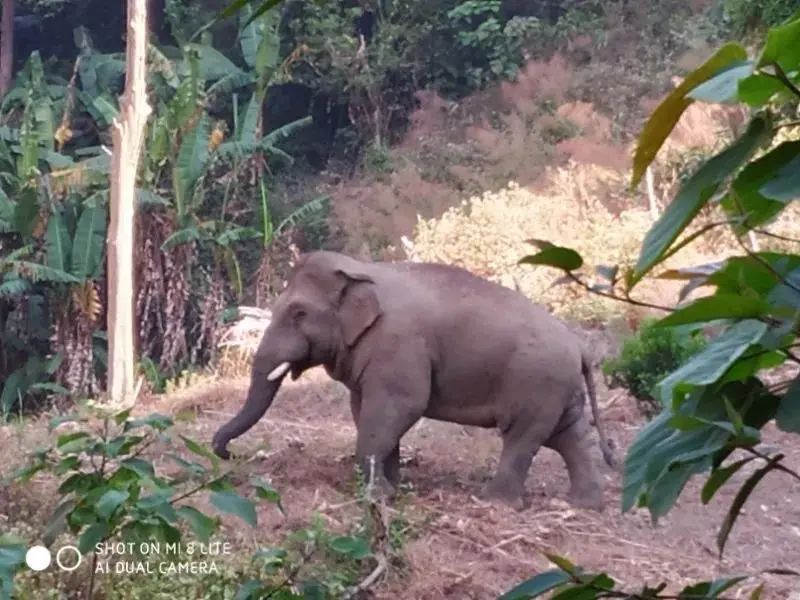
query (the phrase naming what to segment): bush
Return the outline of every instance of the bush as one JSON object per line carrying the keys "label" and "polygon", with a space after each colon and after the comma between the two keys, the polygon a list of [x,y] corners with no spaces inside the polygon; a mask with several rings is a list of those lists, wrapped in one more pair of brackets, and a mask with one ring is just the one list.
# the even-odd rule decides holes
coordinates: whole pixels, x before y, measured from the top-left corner
{"label": "bush", "polygon": [[723,14],[732,31],[739,34],[755,29],[777,25],[792,15],[795,11],[800,10],[800,1],[796,0],[725,0],[723,4]]}
{"label": "bush", "polygon": [[659,382],[705,346],[705,338],[695,330],[676,328],[655,327],[655,320],[646,320],[635,334],[624,340],[620,355],[616,358],[607,360],[603,365],[603,372],[610,380],[612,385],[626,387],[636,399],[643,414],[649,418],[660,412],[662,407],[656,396],[656,387]]}

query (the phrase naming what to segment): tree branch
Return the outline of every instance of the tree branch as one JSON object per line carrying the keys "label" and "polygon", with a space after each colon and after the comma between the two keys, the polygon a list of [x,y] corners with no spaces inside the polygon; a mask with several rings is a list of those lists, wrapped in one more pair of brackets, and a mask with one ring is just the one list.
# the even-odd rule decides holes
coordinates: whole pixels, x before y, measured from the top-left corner
{"label": "tree branch", "polygon": [[626,296],[621,296],[611,293],[598,290],[593,288],[583,281],[577,276],[571,272],[567,272],[566,276],[573,281],[591,293],[611,299],[623,302],[640,307],[651,308],[666,312],[674,312],[674,308],[659,305],[633,299],[626,291]]}
{"label": "tree branch", "polygon": [[774,462],[773,467],[777,470],[784,472],[796,480],[800,482],[800,474],[779,462],[774,461],[774,457],[772,457],[751,447],[746,447],[745,450],[751,454],[767,462]]}

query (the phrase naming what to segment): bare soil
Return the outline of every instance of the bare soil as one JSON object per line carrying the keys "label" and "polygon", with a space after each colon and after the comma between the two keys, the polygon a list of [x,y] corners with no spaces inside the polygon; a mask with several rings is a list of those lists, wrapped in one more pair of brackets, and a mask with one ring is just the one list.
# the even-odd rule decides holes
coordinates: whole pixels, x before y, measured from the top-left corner
{"label": "bare soil", "polygon": [[[606,570],[616,579],[631,586],[666,581],[673,587],[686,582],[776,568],[800,568],[800,485],[781,474],[769,474],[749,500],[730,538],[724,559],[718,561],[714,538],[739,485],[727,485],[707,507],[699,501],[702,480],[692,481],[671,513],[654,526],[645,512],[620,513],[621,476],[605,466],[597,451],[597,461],[605,476],[607,506],[603,512],[573,509],[565,500],[569,480],[559,455],[543,448],[536,457],[527,482],[530,507],[520,512],[480,501],[477,496],[483,482],[492,475],[501,444],[496,432],[424,420],[407,433],[401,448],[405,489],[397,507],[413,526],[399,567],[394,567],[370,590],[373,598],[433,599],[444,598],[490,599],[549,566],[543,552],[556,552],[589,569]],[[251,474],[269,478],[283,496],[287,517],[265,506],[260,516],[261,542],[276,542],[287,532],[308,523],[315,512],[322,515],[332,529],[344,529],[359,513],[354,501],[353,452],[355,436],[345,389],[314,371],[294,383],[286,384],[265,418],[231,446],[246,456],[256,457],[245,466]],[[238,409],[247,388],[244,378],[155,400],[150,408],[176,413],[193,407],[199,417],[191,427],[198,439],[209,440],[218,426]],[[643,423],[632,399],[623,392],[599,386],[602,419],[621,457]],[[764,432],[765,444],[782,448],[791,467],[800,468],[800,451],[794,438],[769,425]],[[790,598],[792,580],[766,574],[767,584],[763,598]],[[733,480],[740,483],[751,472],[742,470]]]}

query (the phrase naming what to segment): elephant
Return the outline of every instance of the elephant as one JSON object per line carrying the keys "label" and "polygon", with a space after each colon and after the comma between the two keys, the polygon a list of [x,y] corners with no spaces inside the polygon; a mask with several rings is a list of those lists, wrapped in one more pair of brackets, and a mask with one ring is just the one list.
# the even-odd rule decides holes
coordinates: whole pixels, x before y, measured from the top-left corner
{"label": "elephant", "polygon": [[465,425],[499,429],[503,446],[495,473],[481,491],[482,498],[523,509],[524,484],[533,458],[541,445],[555,450],[564,459],[570,480],[569,500],[575,506],[602,510],[604,490],[590,451],[589,424],[584,415],[585,398],[588,394],[604,460],[615,468],[615,459],[600,422],[590,360],[579,338],[560,320],[518,292],[451,265],[417,262],[364,262],[332,251],[316,251],[300,255],[272,307],[272,318],[255,352],[246,400],[240,411],[217,431],[211,444],[216,455],[229,459],[228,442],[246,432],[264,415],[288,372],[293,380],[312,367],[323,366],[329,376],[347,386],[356,430],[356,460],[371,490],[387,500],[394,498],[400,479],[399,443],[404,434],[422,417]]}

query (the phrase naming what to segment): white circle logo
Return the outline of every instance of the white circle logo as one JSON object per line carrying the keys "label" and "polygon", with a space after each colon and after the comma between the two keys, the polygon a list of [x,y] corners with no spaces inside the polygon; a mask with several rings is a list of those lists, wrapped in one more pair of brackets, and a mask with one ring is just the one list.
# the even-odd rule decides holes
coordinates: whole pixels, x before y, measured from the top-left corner
{"label": "white circle logo", "polygon": [[48,568],[51,562],[51,553],[46,547],[39,545],[30,548],[27,552],[25,558],[26,563],[29,568],[35,571],[42,571]]}
{"label": "white circle logo", "polygon": [[[73,571],[79,567],[82,561],[82,555],[78,549],[78,548],[72,545],[66,545],[59,549],[56,555],[56,563],[61,570],[68,571]],[[70,550],[76,554],[77,559],[74,565],[65,565],[62,561],[62,553],[67,550]]]}

